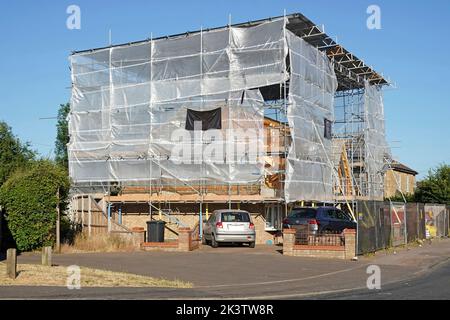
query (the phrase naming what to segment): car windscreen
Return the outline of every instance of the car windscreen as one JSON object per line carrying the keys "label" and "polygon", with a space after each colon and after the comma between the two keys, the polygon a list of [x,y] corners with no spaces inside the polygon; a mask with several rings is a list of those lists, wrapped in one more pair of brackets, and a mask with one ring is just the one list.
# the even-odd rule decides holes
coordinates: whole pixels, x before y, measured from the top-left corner
{"label": "car windscreen", "polygon": [[250,218],[248,213],[244,212],[223,212],[221,215],[221,221],[224,222],[250,222]]}
{"label": "car windscreen", "polygon": [[294,209],[290,215],[291,216],[298,218],[305,218],[312,219],[316,217],[316,210],[312,209],[304,208],[306,209]]}
{"label": "car windscreen", "polygon": [[349,213],[343,211],[337,210],[336,213],[337,218],[343,220],[349,221],[353,221],[353,219]]}

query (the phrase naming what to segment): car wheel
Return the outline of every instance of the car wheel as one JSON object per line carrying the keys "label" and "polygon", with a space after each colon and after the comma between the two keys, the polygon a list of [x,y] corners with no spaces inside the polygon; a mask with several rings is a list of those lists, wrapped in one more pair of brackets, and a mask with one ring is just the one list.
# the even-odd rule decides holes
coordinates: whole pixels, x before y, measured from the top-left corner
{"label": "car wheel", "polygon": [[213,248],[217,248],[218,246],[218,242],[216,240],[214,235],[212,235],[211,238],[211,245]]}
{"label": "car wheel", "polygon": [[255,248],[255,242],[250,242],[249,244],[249,248]]}

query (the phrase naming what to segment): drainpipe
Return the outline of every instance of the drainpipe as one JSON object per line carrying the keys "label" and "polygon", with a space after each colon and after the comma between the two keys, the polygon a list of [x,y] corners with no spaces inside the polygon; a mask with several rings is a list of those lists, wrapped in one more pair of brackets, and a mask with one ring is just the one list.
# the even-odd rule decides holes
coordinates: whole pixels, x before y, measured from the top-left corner
{"label": "drainpipe", "polygon": [[2,241],[3,236],[2,232],[3,226],[2,224],[3,216],[2,206],[0,206],[0,250],[2,250],[3,246],[3,241],[2,243],[3,239]]}
{"label": "drainpipe", "polygon": [[91,228],[92,221],[92,199],[90,195],[88,198],[88,233],[90,237],[91,235],[92,226]]}
{"label": "drainpipe", "polygon": [[111,203],[108,203],[107,211],[108,225],[108,232],[112,231],[111,230]]}
{"label": "drainpipe", "polygon": [[202,202],[200,202],[200,206],[199,219],[199,238],[202,239],[203,218],[202,211]]}

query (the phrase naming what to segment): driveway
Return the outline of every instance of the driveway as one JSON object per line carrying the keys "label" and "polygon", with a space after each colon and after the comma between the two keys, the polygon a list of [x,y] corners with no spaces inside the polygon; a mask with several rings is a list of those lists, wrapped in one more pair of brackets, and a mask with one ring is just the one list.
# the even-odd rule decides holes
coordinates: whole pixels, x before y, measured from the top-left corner
{"label": "driveway", "polygon": [[[142,252],[120,253],[95,253],[54,255],[53,262],[59,265],[77,265],[89,267],[169,279],[179,279],[191,282],[197,287],[210,287],[225,286],[282,281],[326,274],[344,270],[357,268],[362,264],[349,261],[330,260],[309,259],[283,256],[278,250],[282,247],[272,246],[257,246],[254,250],[247,247],[220,247],[216,249],[204,246],[199,250],[188,252]],[[24,254],[18,257],[18,263],[40,263],[40,254]]]}

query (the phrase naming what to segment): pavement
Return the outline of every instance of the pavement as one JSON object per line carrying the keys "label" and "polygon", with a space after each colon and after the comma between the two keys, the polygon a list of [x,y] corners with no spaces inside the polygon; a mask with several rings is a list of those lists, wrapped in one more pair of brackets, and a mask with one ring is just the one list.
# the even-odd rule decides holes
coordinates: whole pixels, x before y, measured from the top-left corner
{"label": "pavement", "polygon": [[[450,239],[445,239],[418,247],[398,249],[360,258],[356,261],[349,261],[292,257],[283,256],[279,246],[257,246],[254,250],[247,247],[222,247],[215,249],[204,246],[199,250],[187,253],[165,252],[99,253],[69,254],[53,255],[54,264],[66,266],[75,265],[163,278],[185,280],[193,283],[194,287],[190,289],[148,288],[83,288],[79,290],[71,290],[61,287],[20,287],[16,286],[0,287],[0,299],[183,299],[299,299],[303,298],[310,299],[321,297],[333,299],[347,296],[350,300],[356,297],[351,295],[356,292],[363,296],[366,294],[372,297],[374,293],[366,288],[367,275],[366,270],[369,265],[377,265],[381,268],[382,286],[388,288],[394,284],[414,281],[430,275],[437,267],[446,265],[450,258]],[[40,263],[40,255],[27,253],[18,256],[18,263]]]}

